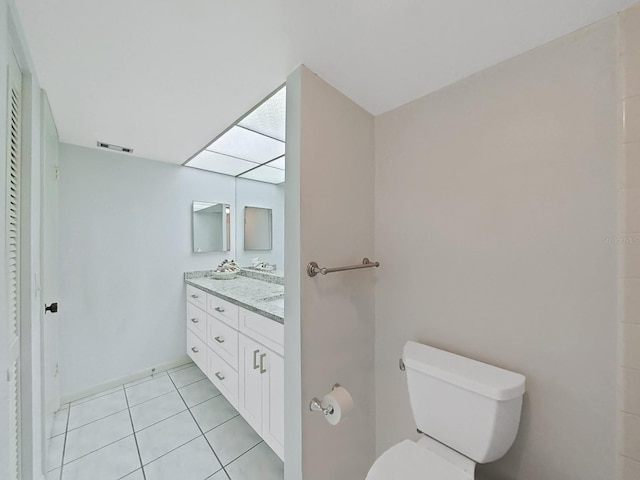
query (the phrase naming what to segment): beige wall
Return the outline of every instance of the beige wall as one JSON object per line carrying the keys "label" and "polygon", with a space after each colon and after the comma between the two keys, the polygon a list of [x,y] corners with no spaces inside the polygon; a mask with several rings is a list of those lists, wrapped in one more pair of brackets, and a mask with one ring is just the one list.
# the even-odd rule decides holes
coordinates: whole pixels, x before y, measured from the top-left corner
{"label": "beige wall", "polygon": [[[287,366],[287,380],[301,385],[301,399],[292,391],[287,406],[298,406],[301,418],[301,433],[296,431],[295,420],[289,422],[287,441],[301,437],[302,465],[298,465],[295,445],[287,443],[285,477],[295,479],[301,468],[304,480],[352,480],[364,478],[374,459],[374,299],[374,274],[372,270],[343,272],[310,278],[303,271],[310,260],[327,267],[359,263],[364,256],[372,257],[374,250],[374,118],[368,113],[303,66],[289,77],[287,84],[287,208],[299,198],[299,210],[295,207],[286,213],[287,262],[286,267],[287,301],[299,291],[300,307],[294,302],[286,307],[285,340],[287,347],[286,356],[300,344],[301,360],[298,380],[295,366]],[[326,394],[334,383],[340,383],[353,395],[355,407],[352,417],[336,426],[330,426],[321,413],[308,411],[311,398]],[[294,260],[290,248],[299,253]]]}
{"label": "beige wall", "polygon": [[620,184],[621,217],[619,243],[622,248],[622,312],[620,328],[622,353],[620,374],[621,386],[619,423],[620,427],[620,478],[624,480],[637,480],[640,476],[640,4],[621,13],[620,19],[620,54],[622,78],[622,93],[624,120],[622,154],[623,166]]}
{"label": "beige wall", "polygon": [[401,439],[415,436],[415,427],[408,403],[405,375],[397,369],[403,343],[415,340],[522,373],[528,378],[519,435],[511,451],[500,461],[478,468],[478,478],[531,480],[552,479],[613,479],[615,460],[616,381],[617,247],[611,240],[617,236],[617,19],[610,18],[382,115],[375,122],[376,191],[375,220],[376,258],[383,263],[376,280],[376,449],[378,454]]}

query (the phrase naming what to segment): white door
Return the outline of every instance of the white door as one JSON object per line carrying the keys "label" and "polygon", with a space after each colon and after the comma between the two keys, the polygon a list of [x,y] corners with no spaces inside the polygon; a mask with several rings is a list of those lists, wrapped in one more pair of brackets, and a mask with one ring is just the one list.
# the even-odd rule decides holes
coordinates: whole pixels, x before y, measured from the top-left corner
{"label": "white door", "polygon": [[265,358],[268,361],[263,364],[263,407],[262,436],[265,441],[280,458],[284,460],[284,362],[283,357],[269,350],[264,350],[267,354]]}
{"label": "white door", "polygon": [[5,216],[5,252],[4,252],[7,289],[6,293],[7,305],[3,305],[7,313],[0,318],[7,318],[8,322],[3,326],[4,333],[0,335],[0,341],[8,343],[2,346],[8,350],[7,364],[2,366],[6,369],[6,379],[8,383],[8,403],[1,406],[4,408],[8,407],[8,429],[7,433],[8,449],[8,465],[0,467],[0,472],[7,471],[7,480],[17,480],[21,478],[20,391],[20,243],[20,191],[22,111],[22,76],[15,56],[11,53],[8,68],[6,143],[6,182],[5,199],[6,211],[1,213]]}
{"label": "white door", "polygon": [[42,367],[42,405],[44,416],[44,446],[46,452],[47,439],[51,432],[54,414],[59,408],[60,400],[58,374],[58,333],[59,315],[56,308],[58,300],[58,189],[59,167],[59,139],[46,93],[41,90],[41,148],[42,156],[41,160],[42,174],[41,236],[42,254],[41,262],[42,274],[42,299],[44,303],[41,314],[42,324]]}
{"label": "white door", "polygon": [[256,342],[239,333],[239,390],[238,409],[243,417],[252,427],[258,434],[262,435],[262,376],[260,372],[260,356],[262,353],[262,346]]}

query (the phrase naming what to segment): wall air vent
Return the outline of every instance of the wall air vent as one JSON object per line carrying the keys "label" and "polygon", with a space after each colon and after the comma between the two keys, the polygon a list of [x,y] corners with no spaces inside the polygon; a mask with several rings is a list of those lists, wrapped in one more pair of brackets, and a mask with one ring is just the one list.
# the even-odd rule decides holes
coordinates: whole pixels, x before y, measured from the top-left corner
{"label": "wall air vent", "polygon": [[112,150],[125,153],[133,153],[133,149],[131,148],[110,144],[98,141],[97,144],[98,147]]}

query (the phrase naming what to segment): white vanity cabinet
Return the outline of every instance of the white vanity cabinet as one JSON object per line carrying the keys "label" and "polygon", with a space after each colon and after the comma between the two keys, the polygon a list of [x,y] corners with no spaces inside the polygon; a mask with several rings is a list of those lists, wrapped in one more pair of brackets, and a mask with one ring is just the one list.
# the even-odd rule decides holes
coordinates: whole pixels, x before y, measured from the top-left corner
{"label": "white vanity cabinet", "polygon": [[283,357],[274,352],[260,343],[241,333],[239,339],[239,349],[240,349],[238,410],[245,419],[277,454],[282,458],[284,453],[284,364]]}
{"label": "white vanity cabinet", "polygon": [[284,454],[284,325],[201,290],[191,285],[187,285],[187,353],[227,399],[281,459]]}
{"label": "white vanity cabinet", "polygon": [[283,358],[284,330],[283,324],[273,321],[253,312],[241,308],[239,312],[239,386],[238,409],[246,420],[262,437],[269,446],[282,458],[284,453],[284,362]]}

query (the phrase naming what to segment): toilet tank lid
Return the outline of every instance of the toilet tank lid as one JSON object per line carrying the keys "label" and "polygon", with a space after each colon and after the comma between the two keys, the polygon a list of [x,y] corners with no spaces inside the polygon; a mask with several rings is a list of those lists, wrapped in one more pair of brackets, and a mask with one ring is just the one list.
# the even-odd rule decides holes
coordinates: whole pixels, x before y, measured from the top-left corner
{"label": "toilet tank lid", "polygon": [[523,375],[429,346],[415,342],[410,341],[405,344],[403,354],[403,362],[407,367],[490,398],[503,401],[512,399],[525,394],[525,379]]}

